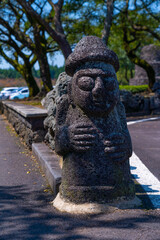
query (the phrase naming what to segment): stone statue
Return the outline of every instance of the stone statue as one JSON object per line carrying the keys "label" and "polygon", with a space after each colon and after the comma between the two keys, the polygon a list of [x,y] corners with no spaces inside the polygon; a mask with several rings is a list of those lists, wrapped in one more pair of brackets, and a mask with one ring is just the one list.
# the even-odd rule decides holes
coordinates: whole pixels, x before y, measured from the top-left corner
{"label": "stone statue", "polygon": [[42,106],[46,108],[47,110],[47,117],[44,121],[44,126],[47,131],[47,133],[45,137],[45,141],[54,151],[55,147],[55,139],[54,141],[55,135],[55,123],[56,109],[58,104],[61,99],[62,96],[67,94],[68,83],[71,81],[71,77],[69,76],[64,72],[62,72],[59,76],[56,82],[56,84],[53,90],[51,90],[41,102]]}
{"label": "stone statue", "polygon": [[[66,61],[66,73],[72,77],[68,87],[68,94],[62,96],[57,106],[56,115],[55,149],[58,154],[63,156],[62,182],[60,188],[60,194],[58,197],[59,201],[67,202],[77,204],[92,203],[103,204],[113,202],[119,199],[124,199],[128,200],[134,198],[135,193],[134,184],[131,178],[129,163],[129,158],[132,153],[132,148],[130,136],[127,128],[124,108],[119,98],[119,91],[118,82],[116,76],[119,66],[117,55],[113,51],[109,50],[100,38],[93,36],[83,37],[77,45],[74,51]],[[56,201],[53,206],[57,207]]]}

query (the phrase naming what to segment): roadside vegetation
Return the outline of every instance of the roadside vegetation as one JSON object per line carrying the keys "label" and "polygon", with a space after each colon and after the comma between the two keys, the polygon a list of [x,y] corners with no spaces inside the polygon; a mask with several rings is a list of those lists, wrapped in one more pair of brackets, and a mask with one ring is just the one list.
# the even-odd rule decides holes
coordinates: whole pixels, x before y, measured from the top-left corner
{"label": "roadside vegetation", "polygon": [[133,94],[137,93],[148,92],[148,85],[141,85],[137,86],[123,85],[119,85],[119,88],[120,90],[124,90],[132,92]]}
{"label": "roadside vegetation", "polygon": [[[2,79],[6,79],[8,78],[13,79],[17,79],[22,78],[22,75],[16,70],[12,68],[8,68],[10,69],[0,69],[0,80]],[[51,79],[57,79],[60,73],[64,71],[64,67],[50,66],[49,66],[51,77]],[[33,68],[32,73],[33,71],[33,76],[37,78],[40,78],[40,70],[35,70],[35,68]]]}

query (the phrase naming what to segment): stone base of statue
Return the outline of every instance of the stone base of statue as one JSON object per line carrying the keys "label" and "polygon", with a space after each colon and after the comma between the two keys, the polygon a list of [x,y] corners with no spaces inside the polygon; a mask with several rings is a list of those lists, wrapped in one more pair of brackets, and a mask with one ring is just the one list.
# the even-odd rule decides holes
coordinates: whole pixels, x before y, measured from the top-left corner
{"label": "stone base of statue", "polygon": [[141,200],[137,197],[132,198],[134,199],[129,200],[125,200],[122,198],[120,198],[112,202],[108,203],[101,204],[99,203],[90,203],[76,204],[72,202],[67,201],[61,198],[59,192],[58,194],[54,201],[53,202],[53,206],[58,210],[62,212],[66,212],[72,214],[93,214],[106,213],[110,213],[115,211],[119,209],[132,209],[138,207],[139,207],[142,205]]}

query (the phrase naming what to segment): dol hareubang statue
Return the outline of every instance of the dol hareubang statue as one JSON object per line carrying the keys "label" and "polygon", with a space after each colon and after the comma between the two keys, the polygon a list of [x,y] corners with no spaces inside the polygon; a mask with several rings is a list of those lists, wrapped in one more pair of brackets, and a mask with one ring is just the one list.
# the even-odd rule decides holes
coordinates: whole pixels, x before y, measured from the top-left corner
{"label": "dol hareubang statue", "polygon": [[53,205],[57,207],[58,200],[61,204],[62,210],[71,211],[66,209],[62,205],[72,203],[76,205],[86,203],[93,203],[100,204],[110,203],[122,198],[128,200],[134,198],[134,184],[131,179],[129,163],[129,158],[132,152],[131,140],[126,123],[124,108],[119,99],[119,90],[116,75],[119,65],[117,55],[106,47],[106,46],[99,37],[89,36],[82,39],[77,45],[74,51],[66,61],[66,73],[72,77],[69,87],[67,96],[62,97],[57,107],[56,120],[55,145],[55,149],[57,153],[63,156],[62,181],[59,194]]}

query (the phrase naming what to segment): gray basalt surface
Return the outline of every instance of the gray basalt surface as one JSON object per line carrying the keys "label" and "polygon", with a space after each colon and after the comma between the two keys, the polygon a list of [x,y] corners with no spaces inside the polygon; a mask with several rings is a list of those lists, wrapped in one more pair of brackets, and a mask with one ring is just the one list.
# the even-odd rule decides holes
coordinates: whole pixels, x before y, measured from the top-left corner
{"label": "gray basalt surface", "polygon": [[130,136],[127,128],[124,108],[122,103],[120,102],[118,84],[116,74],[119,65],[117,55],[107,48],[100,38],[90,36],[82,39],[77,45],[74,51],[69,57],[66,62],[66,73],[72,77],[70,80],[67,93],[62,96],[57,103],[56,116],[55,141],[55,149],[58,154],[63,156],[62,181],[60,188],[60,198],[75,204],[92,203],[100,203],[98,204],[109,203],[121,199],[129,200],[134,198],[135,194],[134,184],[131,178],[129,163],[129,158],[132,152],[132,148]]}
{"label": "gray basalt surface", "polygon": [[45,140],[54,151],[55,147],[55,143],[54,139],[55,135],[55,120],[57,104],[59,103],[67,93],[68,91],[68,84],[72,78],[69,76],[64,72],[60,74],[56,82],[55,88],[47,94],[45,98],[41,102],[43,106],[47,109],[47,116],[45,120],[44,121],[44,126],[47,131],[47,133],[45,137]]}

